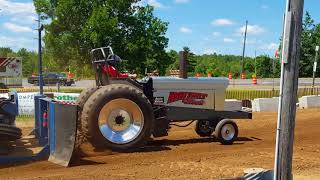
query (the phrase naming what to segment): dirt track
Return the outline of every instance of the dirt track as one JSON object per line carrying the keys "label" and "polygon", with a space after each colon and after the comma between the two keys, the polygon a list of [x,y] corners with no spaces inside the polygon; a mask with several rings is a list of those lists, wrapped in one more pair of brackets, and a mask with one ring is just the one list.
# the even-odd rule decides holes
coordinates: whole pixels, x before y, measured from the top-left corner
{"label": "dirt track", "polygon": [[[263,113],[259,114],[254,114],[254,121],[242,121],[238,122],[240,130],[239,139],[234,145],[228,146],[221,145],[210,138],[199,138],[195,133],[192,127],[176,129],[172,129],[170,136],[163,139],[156,140],[148,145],[150,146],[139,152],[124,154],[116,154],[107,152],[105,156],[97,154],[93,157],[89,157],[79,161],[78,165],[70,168],[63,168],[45,161],[19,166],[0,169],[0,179],[99,179],[203,179],[214,179],[230,177],[236,177],[242,175],[244,169],[254,167],[261,167],[267,169],[273,168],[276,119],[276,113]],[[320,114],[319,110],[303,110],[298,112],[298,117],[296,125],[296,133],[294,155],[294,172],[296,179],[320,179]]]}

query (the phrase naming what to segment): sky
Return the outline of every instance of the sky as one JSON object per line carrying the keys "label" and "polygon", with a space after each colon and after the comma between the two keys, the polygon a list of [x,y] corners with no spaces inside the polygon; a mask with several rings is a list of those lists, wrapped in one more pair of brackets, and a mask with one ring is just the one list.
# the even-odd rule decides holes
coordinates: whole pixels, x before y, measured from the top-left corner
{"label": "sky", "polygon": [[[251,56],[263,54],[274,56],[275,50],[278,46],[283,27],[283,16],[286,0],[142,0],[141,5],[148,4],[154,6],[155,10],[154,14],[164,21],[169,23],[167,34],[169,41],[168,50],[173,49],[177,51],[182,50],[183,46],[188,46],[193,53],[200,54],[212,54],[210,53],[241,55],[243,44],[243,34],[246,20],[248,20],[248,34],[246,56]],[[33,5],[32,0],[0,0],[0,47],[9,47],[15,50],[22,48],[26,48],[29,50],[37,50],[37,32],[33,30],[37,27],[35,10]],[[319,0],[305,0],[305,11],[309,11],[316,23],[320,23]]]}

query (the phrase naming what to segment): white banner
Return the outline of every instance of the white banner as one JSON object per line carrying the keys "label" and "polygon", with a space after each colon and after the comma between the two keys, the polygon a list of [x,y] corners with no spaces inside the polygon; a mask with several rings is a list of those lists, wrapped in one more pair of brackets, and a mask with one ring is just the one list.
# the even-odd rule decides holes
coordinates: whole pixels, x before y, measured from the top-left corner
{"label": "white banner", "polygon": [[79,93],[54,93],[54,100],[60,102],[71,103],[75,103],[80,95]]}
{"label": "white banner", "polygon": [[9,98],[9,94],[7,93],[0,93],[0,98],[4,98],[8,99]]}
{"label": "white banner", "polygon": [[35,109],[35,105],[34,96],[40,93],[34,92],[30,92],[26,93],[24,92],[20,92],[22,93],[18,93],[18,104],[19,114],[22,115],[34,115]]}
{"label": "white banner", "polygon": [[[18,103],[19,115],[34,115],[35,109],[35,107],[34,96],[40,93],[36,92],[19,92],[18,95]],[[54,99],[55,101],[67,103],[75,103],[77,100],[80,94],[78,93],[53,93]],[[1,93],[0,96],[0,98],[8,98],[8,93]]]}

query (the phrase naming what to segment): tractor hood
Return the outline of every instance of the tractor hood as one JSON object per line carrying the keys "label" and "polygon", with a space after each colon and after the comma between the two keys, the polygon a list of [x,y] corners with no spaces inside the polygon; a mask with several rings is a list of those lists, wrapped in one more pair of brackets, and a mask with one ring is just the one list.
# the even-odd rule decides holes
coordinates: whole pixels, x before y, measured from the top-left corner
{"label": "tractor hood", "polygon": [[[163,87],[164,83],[171,86],[170,87],[171,89],[172,85],[172,84],[179,83],[179,85],[185,85],[188,87],[192,86],[192,84],[202,85],[201,86],[201,88],[203,88],[202,86],[209,87],[207,88],[212,88],[213,86],[217,87],[218,86],[222,88],[227,88],[227,87],[229,84],[229,80],[226,78],[221,78],[203,77],[193,77],[185,79],[177,77],[152,77],[153,81],[155,84],[156,87],[157,83],[161,83],[161,88],[165,88]],[[193,88],[198,88],[194,86],[193,86]]]}
{"label": "tractor hood", "polygon": [[194,108],[209,109],[220,110],[224,110],[225,95],[225,91],[230,81],[226,78],[218,78],[194,77],[186,79],[175,77],[153,77],[154,96],[155,100],[155,104],[169,106],[183,107]]}

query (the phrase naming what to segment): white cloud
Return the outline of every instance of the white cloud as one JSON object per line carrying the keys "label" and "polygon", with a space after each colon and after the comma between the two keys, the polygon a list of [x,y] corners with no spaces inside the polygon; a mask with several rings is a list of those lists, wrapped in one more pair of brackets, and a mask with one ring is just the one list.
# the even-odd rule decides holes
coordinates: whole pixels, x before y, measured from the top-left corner
{"label": "white cloud", "polygon": [[0,36],[0,47],[9,47],[13,49],[13,50],[17,50],[23,48],[27,48],[29,50],[35,50],[37,49],[36,45],[37,43],[35,42],[36,40],[24,38],[22,37],[16,37]]}
{"label": "white cloud", "polygon": [[175,0],[174,2],[178,4],[190,3],[189,2],[191,1],[189,0]]}
{"label": "white cloud", "polygon": [[35,23],[34,20],[36,19],[35,8],[32,2],[20,2],[8,0],[0,0],[0,3],[1,15],[5,20],[2,26],[7,29],[13,32],[32,32],[32,28],[25,26],[21,26],[24,25],[30,25]]}
{"label": "white cloud", "polygon": [[6,22],[8,23],[5,23],[4,22],[3,27],[13,32],[31,32],[33,31],[30,27],[17,25],[17,24]]}
{"label": "white cloud", "polygon": [[0,0],[0,6],[4,14],[12,14],[29,13],[35,13],[35,7],[34,7],[32,2],[28,3],[14,2],[6,0]]}
{"label": "white cloud", "polygon": [[22,24],[34,24],[36,19],[38,18],[33,15],[25,15],[27,16],[22,16],[20,17],[16,16],[11,18],[10,21],[15,22]]}
{"label": "white cloud", "polygon": [[234,39],[229,38],[225,38],[222,40],[226,43],[230,43],[234,42]]}
{"label": "white cloud", "polygon": [[234,24],[234,22],[228,19],[215,19],[217,20],[213,20],[211,23],[211,25],[216,26],[230,26]]}
{"label": "white cloud", "polygon": [[260,48],[261,49],[269,51],[274,51],[278,49],[279,45],[280,44],[275,43],[271,42],[273,43],[265,44],[261,45]]}
{"label": "white cloud", "polygon": [[158,1],[159,0],[147,0],[147,3],[152,6],[156,8],[167,8],[167,6],[166,6]]}
{"label": "white cloud", "polygon": [[[265,29],[257,25],[248,25],[247,29],[247,33],[249,34],[256,35],[261,34],[265,32]],[[245,30],[245,26],[243,26],[237,30],[237,33],[241,35],[242,34],[244,34]]]}
{"label": "white cloud", "polygon": [[214,32],[211,34],[215,37],[217,37],[221,36],[221,33],[220,32]]}
{"label": "white cloud", "polygon": [[189,28],[186,27],[182,27],[178,30],[181,32],[187,34],[191,34],[192,32],[193,31]]}
{"label": "white cloud", "polygon": [[210,48],[206,48],[203,53],[203,54],[207,54],[207,55],[216,53],[218,52],[214,49]]}

